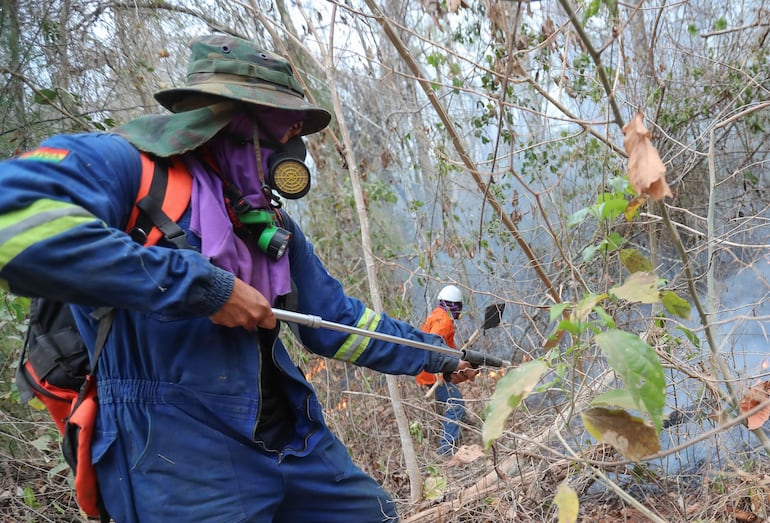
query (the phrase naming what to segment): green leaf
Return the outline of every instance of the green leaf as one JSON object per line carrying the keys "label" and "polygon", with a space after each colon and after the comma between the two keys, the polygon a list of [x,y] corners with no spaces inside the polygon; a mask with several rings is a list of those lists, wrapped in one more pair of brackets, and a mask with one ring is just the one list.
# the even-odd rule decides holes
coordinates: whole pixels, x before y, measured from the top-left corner
{"label": "green leaf", "polygon": [[564,319],[557,324],[556,331],[565,331],[571,333],[569,334],[578,335],[581,333],[581,327],[578,323],[571,320]]}
{"label": "green leaf", "polygon": [[555,321],[556,319],[561,317],[565,309],[569,306],[569,302],[562,302],[551,306],[549,313],[550,318],[548,323]]}
{"label": "green leaf", "polygon": [[611,329],[596,336],[596,341],[606,356],[610,365],[623,379],[625,389],[630,393],[637,405],[644,408],[652,421],[655,428],[658,432],[662,428],[663,411],[665,400],[665,377],[663,368],[654,350],[636,335],[621,330]]}
{"label": "green leaf", "polygon": [[446,478],[440,475],[432,475],[427,477],[423,484],[424,498],[427,500],[435,500],[441,498],[447,489],[447,482]]}
{"label": "green leaf", "polygon": [[700,346],[700,339],[690,330],[682,326],[678,326],[677,329],[681,331],[693,345],[694,347],[699,348]]}
{"label": "green leaf", "polygon": [[579,511],[579,501],[577,493],[573,488],[569,486],[565,479],[559,486],[554,497],[554,503],[558,508],[558,523],[576,523]]}
{"label": "green leaf", "polygon": [[611,288],[609,292],[617,297],[631,302],[652,303],[656,303],[660,302],[660,293],[658,289],[658,278],[654,273],[640,272],[633,272],[625,281],[622,285]]}
{"label": "green leaf", "polygon": [[644,272],[652,273],[654,269],[651,261],[639,251],[635,249],[622,249],[619,254],[621,261],[626,269],[629,273]]}
{"label": "green leaf", "polygon": [[595,397],[591,402],[591,406],[606,406],[619,407],[628,410],[641,410],[635,399],[627,389],[614,389],[613,390],[607,391]]}
{"label": "green leaf", "polygon": [[622,410],[614,410],[597,407],[593,407],[580,414],[585,427],[592,436],[601,442],[609,444],[625,457],[631,460],[637,461],[655,453],[660,450],[660,442],[656,431],[641,419],[631,415]]}
{"label": "green leaf", "polygon": [[582,251],[581,255],[583,262],[589,262],[594,256],[601,246],[593,245],[587,247]]}
{"label": "green leaf", "polygon": [[29,400],[27,404],[33,409],[38,411],[42,411],[47,409],[47,407],[36,397],[34,397],[30,400]]}
{"label": "green leaf", "polygon": [[568,216],[567,225],[568,227],[572,227],[584,222],[590,211],[590,208],[583,208],[573,213],[569,218]]}
{"label": "green leaf", "polygon": [[69,470],[70,468],[66,461],[62,460],[57,465],[48,471],[47,476],[50,478],[54,477],[60,473],[64,472]]}
{"label": "green leaf", "polygon": [[607,186],[615,192],[623,195],[628,194],[635,194],[631,186],[628,176],[615,176],[607,181]]}
{"label": "green leaf", "polygon": [[21,323],[27,315],[29,309],[30,299],[25,297],[15,297],[8,305],[10,311],[12,311],[15,316],[17,322]]}
{"label": "green leaf", "polygon": [[578,303],[573,312],[573,318],[581,322],[585,320],[590,314],[598,303],[609,296],[606,294],[589,294]]}
{"label": "green leaf", "polygon": [[636,194],[631,186],[631,182],[628,178],[628,176],[615,176],[607,180],[607,186],[614,192],[625,195],[626,194]]}
{"label": "green leaf", "polygon": [[423,444],[423,431],[422,424],[418,421],[414,421],[409,426],[409,432],[411,436],[415,438],[418,444]]}
{"label": "green leaf", "polygon": [[617,16],[617,2],[614,0],[604,0],[604,2],[612,16]]}
{"label": "green leaf", "polygon": [[51,89],[41,89],[36,91],[34,97],[34,102],[41,105],[49,105],[56,99],[57,95],[56,91]]}
{"label": "green leaf", "polygon": [[604,308],[600,306],[598,306],[594,309],[597,314],[604,322],[606,327],[613,328],[616,326],[614,318],[610,314],[606,312]]}
{"label": "green leaf", "polygon": [[485,450],[489,448],[493,442],[501,436],[508,416],[518,407],[522,400],[528,396],[549,366],[543,360],[532,360],[508,372],[498,383],[488,406],[487,415],[482,428],[482,439]]}
{"label": "green leaf", "polygon": [[721,17],[716,21],[715,26],[715,30],[720,31],[725,30],[727,27],[727,22],[725,18]]}
{"label": "green leaf", "polygon": [[50,449],[52,445],[52,439],[48,434],[44,434],[29,443],[32,445],[32,446],[41,451],[46,451]]}
{"label": "green leaf", "polygon": [[625,211],[628,203],[624,198],[615,198],[611,199],[608,199],[599,205],[599,218],[607,220],[613,220]]}
{"label": "green leaf", "polygon": [[617,249],[621,247],[625,241],[623,237],[616,231],[611,231],[607,238],[607,243],[609,248],[613,249]]}
{"label": "green leaf", "polygon": [[23,492],[23,497],[25,505],[32,508],[40,508],[40,504],[37,500],[33,489],[29,486],[25,486]]}
{"label": "green leaf", "polygon": [[667,290],[661,292],[660,295],[662,303],[668,312],[684,319],[690,319],[691,315],[691,307],[688,301],[682,298],[672,291]]}
{"label": "green leaf", "polygon": [[55,509],[60,515],[65,515],[67,511],[65,509],[62,505],[55,500],[52,501],[52,502]]}
{"label": "green leaf", "polygon": [[587,21],[588,19],[597,14],[602,2],[599,0],[591,0],[586,9],[584,17],[583,22]]}
{"label": "green leaf", "polygon": [[426,60],[427,64],[436,67],[440,66],[445,60],[444,56],[437,53],[433,53],[426,56]]}

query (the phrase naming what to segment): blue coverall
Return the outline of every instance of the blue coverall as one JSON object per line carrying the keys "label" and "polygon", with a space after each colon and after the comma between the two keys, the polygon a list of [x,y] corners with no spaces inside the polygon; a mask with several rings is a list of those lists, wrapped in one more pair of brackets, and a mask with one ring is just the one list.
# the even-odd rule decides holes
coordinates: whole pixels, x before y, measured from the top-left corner
{"label": "blue coverall", "polygon": [[[142,247],[123,232],[137,193],[141,172],[140,153],[124,139],[108,133],[54,136],[28,155],[0,163],[0,285],[18,295],[44,296],[72,303],[85,341],[92,352],[97,324],[88,314],[96,307],[112,306],[118,310],[97,368],[99,411],[92,453],[106,507],[118,523],[187,522],[341,522],[360,523],[398,519],[389,494],[353,463],[346,449],[327,428],[316,394],[273,331],[254,333],[216,325],[208,319],[228,299],[234,278],[194,250],[176,250],[161,246]],[[339,282],[329,275],[301,231],[288,217],[284,226],[293,234],[288,250],[299,313],[316,315],[333,322],[440,345],[440,338],[367,308],[362,302],[346,296]],[[442,354],[330,330],[298,327],[302,343],[312,352],[387,373],[415,375],[422,370],[435,373],[454,370],[458,360]],[[276,410],[283,421],[268,427],[257,426],[262,407]],[[189,228],[189,210],[179,225]],[[188,231],[190,243],[200,242]]]}
{"label": "blue coverall", "polygon": [[463,420],[465,416],[465,403],[461,392],[457,385],[446,381],[442,381],[435,390],[436,401],[444,407],[442,430],[437,451],[441,455],[450,456],[456,451],[460,437],[461,429],[460,424]]}

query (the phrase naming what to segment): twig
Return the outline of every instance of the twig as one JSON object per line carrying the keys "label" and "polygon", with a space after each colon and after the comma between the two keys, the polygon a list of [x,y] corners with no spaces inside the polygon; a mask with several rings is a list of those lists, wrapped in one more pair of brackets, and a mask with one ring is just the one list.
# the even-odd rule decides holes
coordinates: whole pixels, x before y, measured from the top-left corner
{"label": "twig", "polygon": [[[642,513],[651,520],[660,523],[666,523],[666,521],[660,518],[626,492],[611,480],[599,469],[589,466],[586,462],[586,465],[594,475],[601,479],[605,484],[619,496]],[[582,462],[582,460],[571,448],[561,434],[557,431],[556,436],[572,456]]]}

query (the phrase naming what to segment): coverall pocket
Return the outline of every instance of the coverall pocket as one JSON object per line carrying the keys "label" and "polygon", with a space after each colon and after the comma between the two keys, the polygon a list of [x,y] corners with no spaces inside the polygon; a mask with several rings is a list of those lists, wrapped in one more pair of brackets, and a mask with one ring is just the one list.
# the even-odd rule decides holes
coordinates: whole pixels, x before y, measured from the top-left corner
{"label": "coverall pocket", "polygon": [[356,468],[346,448],[338,439],[334,434],[328,433],[324,440],[320,442],[317,448],[314,452],[318,453],[321,460],[334,476],[335,481],[340,481],[350,475]]}
{"label": "coverall pocket", "polygon": [[133,503],[130,490],[125,488],[122,479],[128,477],[128,467],[121,451],[113,420],[105,415],[106,425],[101,427],[97,424],[97,429],[91,450],[92,454],[92,460],[97,476],[100,492],[108,511],[115,521],[128,522],[135,521],[133,515]]}
{"label": "coverall pocket", "polygon": [[99,463],[110,448],[114,444],[118,434],[114,432],[102,432],[97,440],[92,445],[92,462],[95,464]]}
{"label": "coverall pocket", "polygon": [[190,416],[172,404],[150,404],[133,410],[133,415],[124,417],[126,441],[124,446],[130,453],[129,473],[133,499],[142,501],[135,506],[140,521],[191,521],[211,523],[227,523],[243,521],[245,517],[231,452],[238,444],[217,430]]}

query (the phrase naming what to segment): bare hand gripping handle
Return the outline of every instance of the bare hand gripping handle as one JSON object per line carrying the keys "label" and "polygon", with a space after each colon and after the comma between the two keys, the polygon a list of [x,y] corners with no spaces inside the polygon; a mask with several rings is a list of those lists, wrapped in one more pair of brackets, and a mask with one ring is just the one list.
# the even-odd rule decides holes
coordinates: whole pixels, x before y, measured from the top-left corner
{"label": "bare hand gripping handle", "polygon": [[318,316],[299,313],[273,308],[273,313],[278,320],[314,328],[324,328],[347,333],[360,335],[366,337],[440,353],[456,357],[466,361],[476,366],[486,366],[497,367],[510,366],[510,362],[505,361],[495,357],[474,351],[452,349],[447,347],[439,346],[368,330],[327,321]]}

